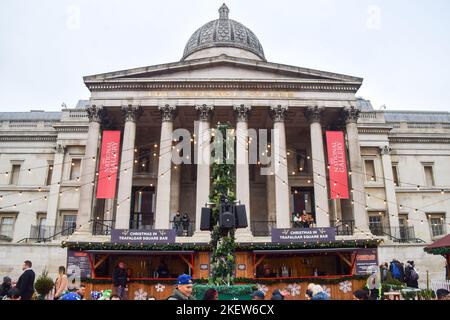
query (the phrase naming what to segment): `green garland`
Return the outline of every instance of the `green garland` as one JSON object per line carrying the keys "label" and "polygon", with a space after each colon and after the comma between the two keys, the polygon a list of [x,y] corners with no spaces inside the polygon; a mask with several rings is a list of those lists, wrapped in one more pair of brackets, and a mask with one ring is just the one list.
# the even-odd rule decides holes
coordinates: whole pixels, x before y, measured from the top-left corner
{"label": "green garland", "polygon": [[193,293],[198,299],[202,298],[207,290],[211,288],[215,289],[218,293],[223,295],[240,296],[250,295],[255,289],[255,286],[251,285],[234,285],[230,286],[222,285],[218,286],[197,284],[199,285],[194,285],[193,289]]}
{"label": "green garland", "polygon": [[449,255],[450,253],[450,247],[441,247],[439,248],[435,248],[427,249],[429,248],[424,248],[424,251],[430,254],[437,255]]}
{"label": "green garland", "polygon": [[[131,245],[125,244],[106,242],[62,242],[62,248],[67,248],[71,250],[83,251],[86,250],[113,250],[156,251],[184,251],[207,252],[213,251],[210,244],[183,243],[163,244],[129,244]],[[235,250],[240,252],[258,250],[276,250],[299,249],[316,249],[339,248],[377,248],[379,243],[378,240],[359,240],[355,241],[343,241],[318,243],[295,243],[291,244],[285,243],[235,243]]]}
{"label": "green garland", "polygon": [[211,232],[211,240],[210,244],[212,251],[210,263],[211,273],[210,284],[220,285],[224,283],[229,285],[233,283],[233,273],[235,269],[235,261],[234,252],[236,248],[234,229],[224,231],[218,226],[219,210],[222,196],[232,203],[235,199],[235,165],[227,163],[227,159],[232,151],[227,148],[231,145],[234,150],[234,143],[230,144],[224,144],[224,140],[228,142],[227,131],[232,127],[228,124],[218,124],[214,141],[214,159],[211,170],[211,183],[212,185],[210,197],[210,201],[214,204],[212,210],[211,224],[213,228]]}
{"label": "green garland", "polygon": [[[289,279],[275,279],[271,280],[267,279],[241,278],[235,278],[234,280],[235,286],[248,285],[254,289],[256,288],[256,284],[270,285],[284,283],[290,284],[293,283],[313,283],[323,285],[339,284],[344,281],[358,280],[362,280],[366,281],[368,276],[364,275],[354,275],[352,276],[348,276],[333,278],[311,278]],[[175,280],[159,279],[154,279],[152,280],[131,280],[130,283],[139,283],[151,285],[161,283],[159,284],[175,285]],[[111,280],[107,279],[100,279],[82,278],[81,283],[104,284],[112,284]],[[193,279],[194,285],[203,285],[208,288],[217,287],[209,284],[209,279]],[[395,290],[397,288],[383,283],[383,286],[388,292],[391,287]],[[397,289],[403,289],[406,287],[402,286]],[[218,286],[221,287],[229,287],[227,286]]]}

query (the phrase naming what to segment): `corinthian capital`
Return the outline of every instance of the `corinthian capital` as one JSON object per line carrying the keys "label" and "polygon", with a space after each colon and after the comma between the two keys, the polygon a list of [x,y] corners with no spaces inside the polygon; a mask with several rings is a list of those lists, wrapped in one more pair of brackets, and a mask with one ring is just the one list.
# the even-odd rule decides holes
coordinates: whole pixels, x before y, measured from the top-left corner
{"label": "corinthian capital", "polygon": [[308,107],[305,111],[305,116],[310,123],[319,122],[319,124],[323,116],[324,108],[316,106],[312,107]]}
{"label": "corinthian capital", "polygon": [[353,106],[346,108],[343,109],[344,120],[345,118],[346,123],[356,123],[359,117],[360,111],[360,109],[356,108]]}
{"label": "corinthian capital", "polygon": [[390,154],[392,149],[388,146],[387,145],[385,146],[380,147],[380,153],[383,155],[388,155]]}
{"label": "corinthian capital", "polygon": [[122,112],[124,116],[125,120],[125,122],[131,121],[133,122],[137,122],[142,114],[143,112],[142,108],[139,106],[127,105],[129,106],[123,106],[122,108]]}
{"label": "corinthian capital", "polygon": [[171,122],[175,119],[177,114],[177,110],[176,106],[167,104],[163,105],[165,106],[161,106],[157,109],[159,109],[161,113],[161,117],[163,122]]}
{"label": "corinthian capital", "polygon": [[236,105],[233,107],[236,114],[236,117],[237,121],[242,122],[246,122],[248,119],[249,113],[251,109],[251,107],[247,105],[241,104],[240,105]]}
{"label": "corinthian capital", "polygon": [[205,104],[201,105],[196,105],[195,108],[197,111],[199,115],[199,120],[202,121],[209,121],[213,111],[214,107],[212,105],[208,105]]}
{"label": "corinthian capital", "polygon": [[286,106],[281,105],[277,105],[275,106],[271,106],[269,111],[270,113],[270,115],[274,122],[282,122],[286,120],[287,116],[288,107]]}
{"label": "corinthian capital", "polygon": [[103,107],[97,107],[96,105],[93,105],[86,107],[86,109],[85,109],[88,115],[89,121],[90,122],[96,122],[101,123],[105,115],[105,109],[104,111]]}

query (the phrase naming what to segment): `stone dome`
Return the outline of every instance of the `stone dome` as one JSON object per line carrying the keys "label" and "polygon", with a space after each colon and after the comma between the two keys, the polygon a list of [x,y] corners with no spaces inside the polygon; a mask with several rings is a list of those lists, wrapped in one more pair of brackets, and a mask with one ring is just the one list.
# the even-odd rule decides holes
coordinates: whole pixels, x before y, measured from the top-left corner
{"label": "stone dome", "polygon": [[219,19],[208,22],[193,33],[186,45],[182,59],[184,60],[193,53],[206,49],[215,47],[218,48],[235,48],[248,51],[265,61],[264,51],[258,39],[253,32],[242,24],[229,18],[229,9],[224,3],[219,10]]}

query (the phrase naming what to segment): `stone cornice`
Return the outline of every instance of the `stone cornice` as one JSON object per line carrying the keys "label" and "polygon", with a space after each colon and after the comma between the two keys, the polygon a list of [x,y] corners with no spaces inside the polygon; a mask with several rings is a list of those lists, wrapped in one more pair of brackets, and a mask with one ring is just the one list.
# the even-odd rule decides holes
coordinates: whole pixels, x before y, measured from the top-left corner
{"label": "stone cornice", "polygon": [[0,142],[14,142],[18,141],[31,142],[55,142],[57,141],[57,137],[56,135],[52,136],[35,136],[37,135],[29,136],[21,136],[15,135],[17,136],[0,136]]}
{"label": "stone cornice", "polygon": [[358,125],[358,133],[361,134],[389,134],[392,129],[391,127],[384,127],[386,128],[380,127],[372,127],[374,128],[368,127],[359,127]]}
{"label": "stone cornice", "polygon": [[83,133],[88,132],[88,124],[85,125],[87,126],[65,126],[63,125],[59,126],[55,126],[55,130],[59,133],[68,133],[77,132],[81,132]]}
{"label": "stone cornice", "polygon": [[389,137],[389,142],[392,143],[450,143],[450,136],[449,138],[441,137]]}
{"label": "stone cornice", "polygon": [[132,91],[155,90],[282,90],[297,91],[320,92],[356,92],[360,87],[355,84],[344,84],[340,83],[336,84],[330,83],[309,83],[279,82],[265,82],[261,81],[257,83],[247,82],[237,82],[232,80],[219,82],[211,81],[199,82],[192,81],[188,82],[165,81],[165,82],[156,81],[148,82],[141,81],[137,82],[129,82],[121,81],[105,83],[106,82],[90,83],[86,84],[89,90],[93,92],[106,91]]}

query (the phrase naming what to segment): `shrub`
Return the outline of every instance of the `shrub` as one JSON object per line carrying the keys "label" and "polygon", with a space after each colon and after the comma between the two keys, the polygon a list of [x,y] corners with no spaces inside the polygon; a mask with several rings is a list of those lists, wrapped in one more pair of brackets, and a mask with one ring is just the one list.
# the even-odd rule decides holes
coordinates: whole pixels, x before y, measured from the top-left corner
{"label": "shrub", "polygon": [[35,289],[40,296],[43,297],[47,295],[53,288],[54,287],[54,283],[52,279],[48,276],[48,272],[45,268],[42,273],[37,279],[35,283]]}

